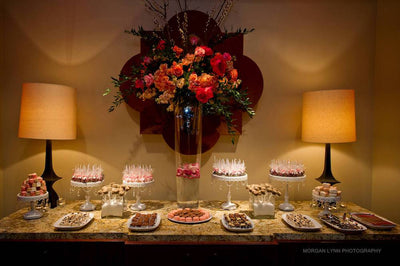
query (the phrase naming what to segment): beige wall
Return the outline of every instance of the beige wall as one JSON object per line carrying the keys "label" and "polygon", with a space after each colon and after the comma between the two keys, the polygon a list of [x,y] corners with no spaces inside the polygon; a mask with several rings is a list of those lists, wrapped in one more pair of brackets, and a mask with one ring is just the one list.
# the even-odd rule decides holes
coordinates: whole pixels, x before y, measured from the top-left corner
{"label": "beige wall", "polygon": [[400,66],[400,1],[378,1],[377,10],[376,41],[375,86],[374,103],[374,141],[372,187],[372,208],[378,213],[399,222],[400,220],[400,198],[399,194],[400,182],[400,107],[399,103],[400,95],[400,78],[399,74]]}
{"label": "beige wall", "polygon": [[[74,165],[81,163],[101,163],[104,168],[107,182],[120,181],[122,169],[126,163],[150,163],[156,170],[155,174],[156,182],[147,198],[175,200],[174,153],[164,142],[161,136],[140,136],[139,131],[139,114],[124,105],[112,114],[106,112],[112,98],[102,97],[102,91],[111,85],[110,76],[117,76],[124,63],[139,50],[139,40],[123,33],[125,29],[141,25],[146,29],[152,29],[152,17],[144,11],[143,1],[84,1],[70,0],[58,1],[42,0],[38,1],[5,1],[5,58],[2,105],[7,112],[3,114],[2,124],[3,140],[2,150],[4,154],[3,169],[4,188],[1,197],[6,203],[2,215],[6,215],[18,208],[16,197],[20,184],[29,172],[41,173],[44,165],[44,141],[17,139],[17,133],[21,84],[25,82],[45,82],[65,84],[76,87],[78,91],[78,139],[73,141],[54,141],[53,146],[54,167],[58,174],[65,178],[55,184],[56,191],[67,199],[80,198],[75,191],[70,191],[69,181]],[[372,122],[376,1],[237,1],[225,24],[227,29],[240,27],[255,28],[254,32],[245,36],[245,54],[254,60],[261,69],[264,79],[264,92],[256,109],[257,115],[251,120],[245,118],[244,131],[237,145],[231,146],[229,137],[222,137],[214,148],[202,156],[200,197],[204,199],[224,199],[226,190],[220,191],[217,186],[213,186],[209,177],[214,156],[245,159],[248,169],[250,183],[267,182],[268,161],[274,158],[301,159],[307,166],[307,182],[291,189],[291,198],[297,200],[309,200],[312,188],[318,184],[314,179],[322,173],[324,145],[304,143],[300,141],[301,97],[303,91],[319,89],[352,89],[356,90],[357,126],[357,143],[332,145],[332,164],[334,173],[341,182],[340,187],[344,192],[344,200],[353,201],[367,208],[371,208],[372,172]],[[246,191],[241,187],[233,192],[233,199],[247,199]],[[198,1],[192,6],[203,10],[212,6],[210,2]]]}
{"label": "beige wall", "polygon": [[[4,48],[3,50],[4,44],[4,17],[3,0],[0,0],[0,80],[4,81],[3,69],[4,71]],[[3,195],[4,188],[3,187],[3,150],[2,146],[3,138],[3,122],[1,122],[0,133],[0,191],[1,195]],[[3,85],[0,85],[0,121],[4,121],[2,104],[3,106]],[[4,197],[0,195],[0,218],[4,212]]]}

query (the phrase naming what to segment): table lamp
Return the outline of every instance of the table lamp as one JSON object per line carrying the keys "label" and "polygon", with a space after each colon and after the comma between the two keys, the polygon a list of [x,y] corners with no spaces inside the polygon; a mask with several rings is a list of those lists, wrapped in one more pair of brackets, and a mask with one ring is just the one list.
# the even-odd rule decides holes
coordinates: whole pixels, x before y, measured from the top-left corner
{"label": "table lamp", "polygon": [[340,182],[335,179],[331,170],[331,158],[330,143],[344,143],[356,141],[355,105],[354,90],[322,90],[316,91],[304,92],[303,97],[302,122],[302,140],[306,142],[321,143],[325,143],[325,160],[323,173],[317,180],[322,183],[329,183],[332,185]]}
{"label": "table lamp", "polygon": [[52,158],[52,140],[70,140],[76,138],[76,89],[67,86],[61,85],[41,83],[24,83],[22,89],[19,126],[18,136],[21,138],[40,139],[46,140],[46,145],[45,168],[42,176],[46,183],[47,189],[49,193],[49,197],[50,207],[53,208],[57,206],[58,196],[52,186],[60,177],[56,175],[53,169]]}

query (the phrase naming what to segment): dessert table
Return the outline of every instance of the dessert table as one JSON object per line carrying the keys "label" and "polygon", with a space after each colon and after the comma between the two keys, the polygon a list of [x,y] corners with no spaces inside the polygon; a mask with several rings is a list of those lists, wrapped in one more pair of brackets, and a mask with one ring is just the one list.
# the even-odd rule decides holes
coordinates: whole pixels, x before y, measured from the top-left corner
{"label": "dessert table", "polygon": [[[213,217],[209,222],[189,225],[171,222],[167,218],[167,212],[177,208],[176,202],[164,201],[144,201],[147,206],[146,212],[157,212],[161,214],[162,220],[160,226],[153,232],[129,232],[127,225],[127,221],[135,212],[128,208],[124,213],[123,217],[101,218],[100,201],[92,201],[97,205],[94,215],[94,220],[80,231],[65,231],[55,230],[53,225],[59,218],[68,213],[79,211],[82,201],[74,201],[67,204],[45,211],[42,218],[35,220],[28,220],[22,219],[26,209],[19,210],[0,220],[0,252],[14,252],[23,248],[37,248],[39,253],[43,251],[46,255],[59,260],[61,256],[65,256],[69,259],[79,257],[79,261],[83,262],[87,259],[85,255],[95,251],[102,263],[108,260],[111,254],[117,254],[121,264],[125,264],[132,259],[150,258],[156,254],[175,257],[175,266],[189,262],[193,265],[202,265],[209,260],[238,262],[242,259],[248,261],[263,259],[271,260],[272,264],[284,261],[290,265],[291,259],[308,258],[319,255],[315,251],[327,252],[331,250],[339,250],[343,253],[347,250],[359,250],[380,249],[379,256],[390,255],[400,243],[400,230],[399,225],[389,231],[367,230],[360,234],[343,234],[325,225],[320,221],[323,230],[316,232],[295,231],[283,222],[281,218],[284,212],[277,209],[275,219],[262,219],[252,218],[255,226],[253,232],[243,233],[229,232],[223,228],[220,220],[225,212],[233,212],[220,209],[222,201],[202,201],[200,207],[209,210]],[[308,215],[317,220],[320,209],[311,207],[311,201],[293,201],[296,212]],[[345,207],[335,214],[340,215],[344,212],[371,212],[353,203],[346,202]],[[250,215],[248,201],[235,201],[238,205],[236,212],[244,212]],[[287,257],[288,252],[293,255]],[[95,258],[91,255],[91,261]]]}

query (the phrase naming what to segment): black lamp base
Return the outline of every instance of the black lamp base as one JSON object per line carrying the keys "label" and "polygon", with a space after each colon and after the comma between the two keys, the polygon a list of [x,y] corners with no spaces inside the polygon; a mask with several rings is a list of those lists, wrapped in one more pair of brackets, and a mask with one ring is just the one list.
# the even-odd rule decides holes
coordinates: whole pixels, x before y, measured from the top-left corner
{"label": "black lamp base", "polygon": [[321,183],[328,183],[332,185],[337,184],[335,183],[340,183],[340,181],[336,180],[332,173],[331,168],[331,152],[330,145],[328,142],[325,147],[325,156],[324,169],[322,175],[318,178],[315,179]]}
{"label": "black lamp base", "polygon": [[62,178],[58,176],[54,172],[53,168],[52,159],[52,144],[51,140],[46,140],[46,151],[45,164],[45,168],[43,174],[41,175],[44,180],[45,180],[47,189],[49,196],[50,208],[54,208],[57,207],[57,204],[59,197],[56,192],[53,188],[53,184],[60,179]]}

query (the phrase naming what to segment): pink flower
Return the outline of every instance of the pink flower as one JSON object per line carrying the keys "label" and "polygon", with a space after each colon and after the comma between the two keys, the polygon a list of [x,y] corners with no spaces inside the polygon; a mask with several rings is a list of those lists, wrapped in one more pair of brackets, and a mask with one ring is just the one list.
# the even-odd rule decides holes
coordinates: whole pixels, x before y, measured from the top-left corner
{"label": "pink flower", "polygon": [[223,59],[226,61],[230,61],[232,58],[230,54],[225,52],[223,55]]}
{"label": "pink flower", "polygon": [[182,176],[183,175],[183,171],[182,168],[177,168],[177,176]]}
{"label": "pink flower", "polygon": [[204,87],[200,87],[196,89],[196,98],[197,98],[199,102],[203,103],[207,103],[210,98],[213,98],[214,95],[213,94],[212,87],[208,87],[202,88]]}
{"label": "pink flower", "polygon": [[201,47],[199,47],[199,46],[195,48],[195,56],[199,56],[201,57],[205,56],[206,51]]}
{"label": "pink flower", "polygon": [[144,80],[147,87],[150,87],[154,82],[154,76],[151,74],[147,74],[149,75],[144,76]]}
{"label": "pink flower", "polygon": [[199,41],[200,40],[199,37],[198,37],[194,35],[192,35],[191,37],[190,35],[189,41],[190,39],[190,43],[194,46],[197,45],[197,44]]}
{"label": "pink flower", "polygon": [[152,59],[150,57],[146,56],[144,56],[143,61],[144,64],[147,65],[151,63]]}
{"label": "pink flower", "polygon": [[189,176],[190,177],[192,173],[190,169],[185,169],[184,171],[183,169],[183,173],[185,176]]}

